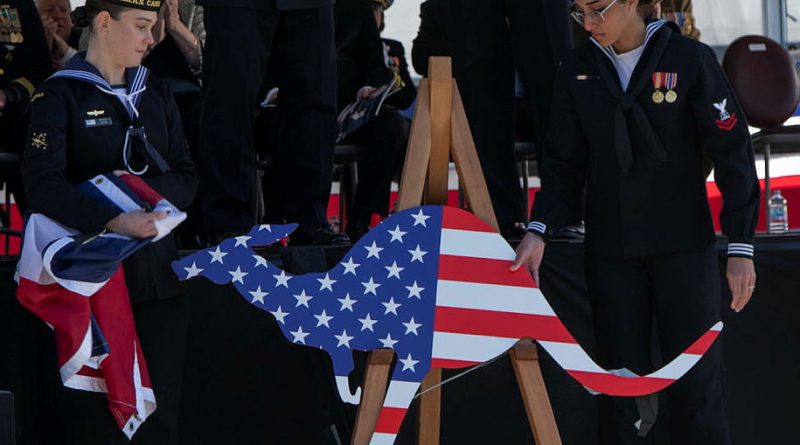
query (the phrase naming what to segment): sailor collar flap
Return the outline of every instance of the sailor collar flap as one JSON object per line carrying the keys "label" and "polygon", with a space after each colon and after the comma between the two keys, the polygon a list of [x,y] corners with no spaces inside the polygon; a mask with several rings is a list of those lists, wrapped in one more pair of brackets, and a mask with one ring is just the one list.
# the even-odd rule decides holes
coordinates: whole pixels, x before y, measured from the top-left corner
{"label": "sailor collar flap", "polygon": [[116,92],[112,87],[102,76],[95,66],[85,60],[85,53],[79,53],[68,61],[63,69],[53,74],[50,78],[67,78],[85,82],[94,85],[103,93],[117,97],[123,104],[132,122],[138,118],[138,107],[141,101],[141,95],[146,89],[146,85],[149,75],[149,71],[146,67],[140,66],[126,69],[125,74],[127,94]]}
{"label": "sailor collar flap", "polygon": [[[125,73],[126,85],[126,93],[115,91],[111,85],[105,80],[95,66],[85,60],[85,53],[80,53],[69,60],[63,70],[58,71],[49,78],[64,78],[76,80],[96,86],[102,93],[116,97],[120,101],[127,112],[132,123],[127,130],[122,149],[125,166],[130,173],[137,175],[144,175],[149,169],[151,163],[163,174],[170,171],[169,166],[157,150],[147,139],[144,128],[136,125],[139,115],[138,109],[149,75],[149,70],[142,66],[126,69]],[[133,166],[131,161],[135,158],[146,160],[144,166],[138,169]]]}

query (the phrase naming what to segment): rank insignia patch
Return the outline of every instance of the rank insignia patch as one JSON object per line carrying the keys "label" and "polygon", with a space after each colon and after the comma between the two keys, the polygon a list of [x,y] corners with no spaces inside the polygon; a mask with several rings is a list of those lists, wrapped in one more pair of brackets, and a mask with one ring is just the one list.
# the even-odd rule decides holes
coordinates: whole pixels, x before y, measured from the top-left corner
{"label": "rank insignia patch", "polygon": [[717,126],[720,130],[727,131],[731,131],[735,127],[738,122],[738,120],[735,113],[729,113],[726,108],[728,99],[726,98],[721,101],[717,103],[713,103],[713,107],[719,112],[719,118],[715,122]]}
{"label": "rank insignia patch", "polygon": [[43,150],[47,148],[47,143],[46,139],[47,137],[47,133],[33,133],[31,140],[31,145],[37,148],[43,149]]}

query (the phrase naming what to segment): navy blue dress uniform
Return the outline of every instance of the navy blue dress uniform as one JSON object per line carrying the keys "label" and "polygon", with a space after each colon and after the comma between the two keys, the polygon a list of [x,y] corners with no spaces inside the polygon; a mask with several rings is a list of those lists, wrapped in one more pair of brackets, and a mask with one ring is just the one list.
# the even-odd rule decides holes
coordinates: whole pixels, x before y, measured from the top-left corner
{"label": "navy blue dress uniform", "polygon": [[0,149],[21,152],[24,135],[24,112],[36,86],[49,76],[52,72],[47,46],[45,42],[43,27],[32,0],[5,0],[0,3],[0,89],[5,95],[5,106],[0,109]]}
{"label": "navy blue dress uniform", "polygon": [[[5,105],[0,105],[0,151],[17,153],[21,153],[24,145],[27,122],[27,106],[36,86],[49,76],[53,71],[41,21],[32,0],[2,0],[0,4],[0,90],[5,94]],[[20,182],[18,169],[3,171],[1,180],[5,182],[14,195],[17,204],[23,212],[28,206]]]}
{"label": "navy blue dress uniform", "polygon": [[207,39],[205,45],[203,82],[205,95],[198,166],[202,179],[201,198],[207,234],[212,241],[228,233],[245,230],[254,223],[256,166],[253,145],[252,122],[263,83],[269,73],[281,91],[278,99],[280,144],[278,190],[275,194],[279,199],[277,213],[284,220],[300,224],[293,238],[313,244],[342,243],[346,237],[328,231],[327,206],[331,188],[333,155],[336,138],[336,67],[334,40],[333,0],[198,0],[197,4],[203,6]]}
{"label": "navy blue dress uniform", "polygon": [[[678,355],[721,317],[720,290],[714,233],[702,164],[703,151],[710,154],[716,166],[715,178],[723,196],[722,229],[729,239],[728,255],[751,258],[758,212],[759,190],[747,122],[710,47],[681,36],[676,26],[663,20],[649,23],[644,51],[625,91],[613,62],[613,48],[601,48],[593,39],[575,50],[564,61],[556,78],[551,126],[541,166],[542,188],[536,197],[529,230],[542,234],[547,241],[572,214],[586,190],[586,271],[594,318],[599,363],[608,369],[626,368],[641,374],[658,367],[650,360],[654,318],[663,363]],[[721,343],[717,342],[699,364],[666,391],[670,407],[672,444],[730,444],[723,392]],[[601,437],[604,444],[640,443],[633,425],[640,418],[633,400],[604,398],[600,411]]]}
{"label": "navy blue dress uniform", "polygon": [[[185,209],[193,200],[198,182],[193,163],[187,151],[178,110],[170,90],[164,82],[151,75],[144,66],[126,70],[127,86],[109,86],[95,67],[78,54],[35,92],[31,102],[31,121],[22,166],[23,180],[34,210],[82,232],[101,231],[119,212],[102,206],[85,197],[75,185],[100,174],[118,170],[138,171],[145,182],[176,206]],[[169,263],[178,257],[174,236],[168,236],[158,242],[151,244],[124,261],[123,265],[139,337],[146,356],[158,406],[134,437],[133,443],[176,443],[178,410],[186,339],[186,310]],[[104,395],[64,389],[62,396],[65,435],[70,443],[103,444],[128,443],[107,409]],[[116,87],[126,88],[127,94],[113,93]]]}

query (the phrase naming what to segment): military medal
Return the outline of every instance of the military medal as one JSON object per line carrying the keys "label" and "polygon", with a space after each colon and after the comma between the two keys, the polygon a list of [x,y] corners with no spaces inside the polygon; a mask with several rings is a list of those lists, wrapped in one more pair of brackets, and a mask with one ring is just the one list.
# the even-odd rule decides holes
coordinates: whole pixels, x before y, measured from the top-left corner
{"label": "military medal", "polygon": [[4,6],[0,8],[0,43],[6,43],[10,42],[11,35],[10,37],[11,30],[10,21],[7,17],[7,13],[8,7]]}
{"label": "military medal", "polygon": [[678,73],[666,73],[666,78],[665,85],[668,90],[665,96],[665,100],[669,103],[673,103],[679,98],[675,90],[677,83],[678,77]]}
{"label": "military medal", "polygon": [[13,31],[11,35],[12,43],[22,43],[24,39],[22,32],[22,25],[19,19],[17,9],[11,8],[7,10],[11,23],[12,31]]}
{"label": "military medal", "polygon": [[658,72],[654,72],[652,76],[652,80],[655,90],[652,96],[652,101],[657,104],[660,104],[664,102],[665,98],[664,93],[660,90],[664,85],[664,73]]}

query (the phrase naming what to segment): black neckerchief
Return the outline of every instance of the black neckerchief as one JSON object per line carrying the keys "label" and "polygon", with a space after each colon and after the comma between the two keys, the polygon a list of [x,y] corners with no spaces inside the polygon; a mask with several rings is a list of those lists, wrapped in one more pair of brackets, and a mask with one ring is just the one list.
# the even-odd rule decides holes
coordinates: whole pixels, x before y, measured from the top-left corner
{"label": "black neckerchief", "polygon": [[613,97],[619,101],[615,111],[614,128],[616,154],[623,175],[627,176],[630,172],[634,159],[629,130],[629,118],[640,129],[645,139],[645,147],[660,162],[665,162],[667,154],[659,138],[648,119],[637,98],[646,86],[651,77],[646,74],[654,71],[668,44],[672,31],[669,26],[662,26],[652,37],[649,43],[649,54],[642,55],[646,62],[643,69],[636,69],[635,84],[631,84],[626,92],[622,92],[620,83],[615,81],[618,76],[615,68],[608,63],[607,56],[600,48],[594,48],[593,51],[598,68],[602,71],[601,75]]}

